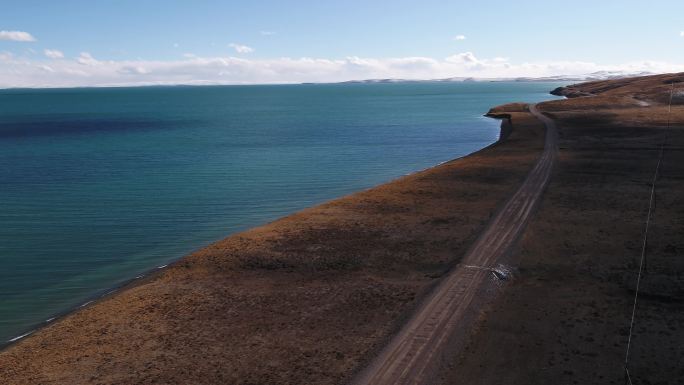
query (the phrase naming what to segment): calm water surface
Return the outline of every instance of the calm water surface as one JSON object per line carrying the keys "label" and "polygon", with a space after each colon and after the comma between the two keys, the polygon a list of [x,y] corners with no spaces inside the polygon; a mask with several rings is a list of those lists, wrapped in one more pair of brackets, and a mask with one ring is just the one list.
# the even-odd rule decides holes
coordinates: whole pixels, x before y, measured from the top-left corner
{"label": "calm water surface", "polygon": [[82,304],[114,286],[227,235],[266,222],[311,205],[355,191],[473,152],[497,140],[498,122],[480,116],[492,106],[512,101],[538,101],[554,98],[547,93],[560,83],[502,83],[434,83],[195,87],[155,87],[94,89],[0,90],[0,345],[63,311]]}

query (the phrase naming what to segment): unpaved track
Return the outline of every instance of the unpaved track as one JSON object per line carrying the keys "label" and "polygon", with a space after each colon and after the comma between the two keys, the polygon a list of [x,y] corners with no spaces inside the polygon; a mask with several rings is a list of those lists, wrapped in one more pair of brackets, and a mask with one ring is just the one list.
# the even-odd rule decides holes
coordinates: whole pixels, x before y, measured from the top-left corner
{"label": "unpaved track", "polygon": [[473,301],[477,294],[486,285],[492,285],[492,268],[507,255],[525,228],[550,178],[557,154],[557,131],[554,121],[540,113],[535,106],[529,105],[530,112],[545,124],[546,130],[544,151],[522,185],[492,220],[457,267],[446,277],[387,346],[356,379],[355,384],[430,384],[452,337],[458,329],[467,328],[472,315],[478,311],[478,304]]}

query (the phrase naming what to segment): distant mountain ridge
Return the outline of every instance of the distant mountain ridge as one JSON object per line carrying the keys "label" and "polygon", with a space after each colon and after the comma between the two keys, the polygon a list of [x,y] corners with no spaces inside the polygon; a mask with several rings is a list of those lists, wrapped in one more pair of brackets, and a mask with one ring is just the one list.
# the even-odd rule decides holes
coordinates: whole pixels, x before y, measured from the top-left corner
{"label": "distant mountain ridge", "polygon": [[374,79],[356,80],[337,82],[340,84],[368,84],[391,83],[410,83],[433,82],[473,82],[484,81],[488,82],[499,81],[512,81],[523,82],[546,81],[573,81],[578,82],[587,81],[608,80],[651,75],[655,75],[655,73],[644,71],[635,72],[615,71],[597,71],[588,74],[578,75],[563,75],[540,77],[519,77],[497,78],[456,77],[436,79],[408,79],[392,78]]}

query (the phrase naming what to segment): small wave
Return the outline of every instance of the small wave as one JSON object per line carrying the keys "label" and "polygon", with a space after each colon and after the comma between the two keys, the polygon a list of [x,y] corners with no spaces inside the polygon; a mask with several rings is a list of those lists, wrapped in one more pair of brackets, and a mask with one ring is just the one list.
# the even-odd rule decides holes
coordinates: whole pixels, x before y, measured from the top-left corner
{"label": "small wave", "polygon": [[35,331],[30,331],[26,333],[8,340],[8,342],[14,342],[27,336],[33,333]]}
{"label": "small wave", "polygon": [[89,301],[85,303],[80,306],[82,308],[94,302],[95,301],[90,300],[92,301]]}

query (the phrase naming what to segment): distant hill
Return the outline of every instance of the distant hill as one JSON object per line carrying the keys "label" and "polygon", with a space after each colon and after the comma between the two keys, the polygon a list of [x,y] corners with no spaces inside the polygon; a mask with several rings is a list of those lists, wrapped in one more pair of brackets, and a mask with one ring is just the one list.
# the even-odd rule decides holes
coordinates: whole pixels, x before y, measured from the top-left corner
{"label": "distant hill", "polygon": [[499,78],[456,77],[435,79],[397,79],[391,78],[355,80],[339,82],[341,84],[371,84],[394,83],[410,83],[433,82],[476,82],[511,81],[524,82],[547,81],[574,81],[578,82],[587,81],[596,81],[617,79],[651,75],[655,73],[644,71],[636,72],[614,71],[597,71],[588,74],[578,75],[562,75],[542,77],[521,77]]}

